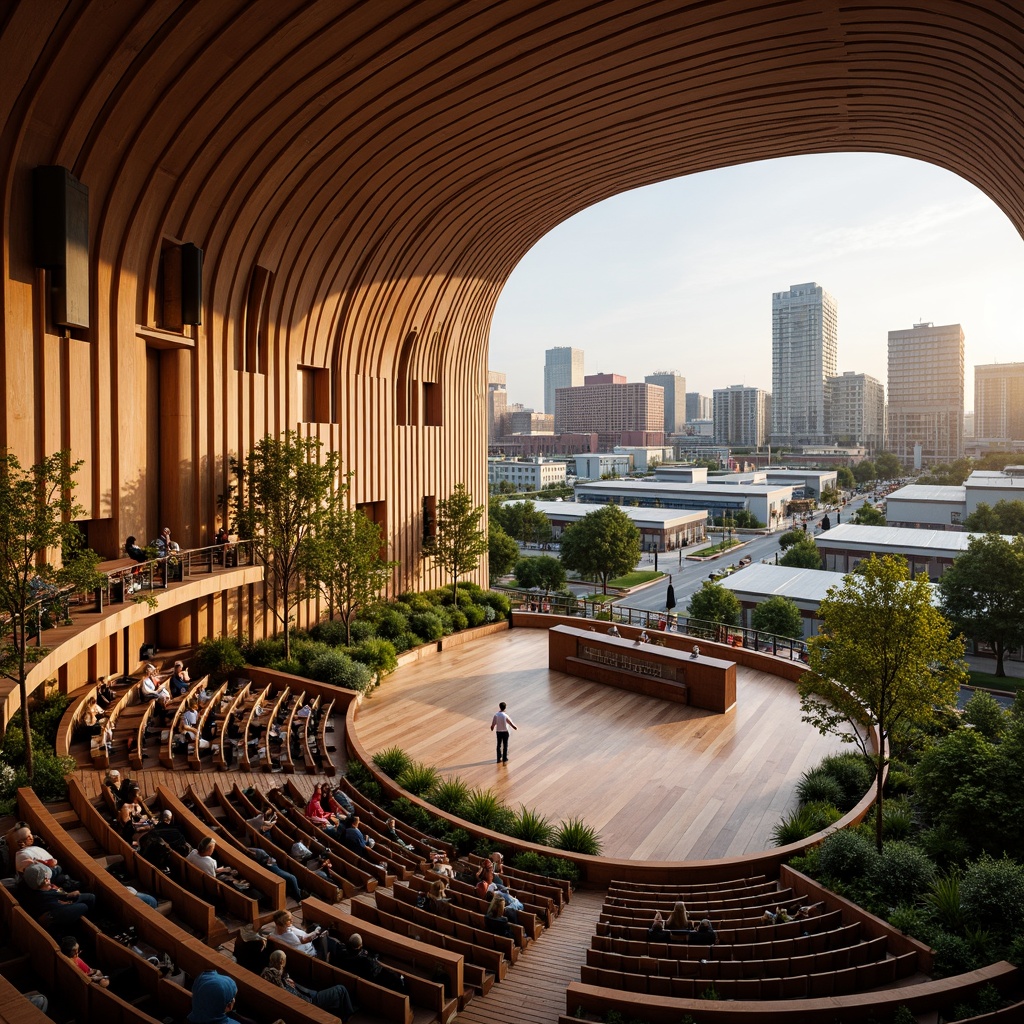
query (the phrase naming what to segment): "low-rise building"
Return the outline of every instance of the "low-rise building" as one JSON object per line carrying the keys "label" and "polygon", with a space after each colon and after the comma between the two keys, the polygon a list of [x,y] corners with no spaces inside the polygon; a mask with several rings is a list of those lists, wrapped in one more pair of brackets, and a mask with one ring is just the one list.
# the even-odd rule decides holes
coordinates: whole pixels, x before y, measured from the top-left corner
{"label": "low-rise building", "polygon": [[[703,542],[706,538],[707,511],[703,510],[689,512],[667,509],[627,507],[621,509],[640,531],[643,551],[671,551]],[[594,505],[575,502],[563,502],[535,501],[535,507],[546,515],[551,525],[553,537],[557,541],[565,527],[579,521],[586,515],[595,511]]]}
{"label": "low-rise building", "polygon": [[631,456],[635,472],[647,472],[652,470],[660,464],[673,458],[673,448],[662,446],[617,446],[612,450],[615,455]]}
{"label": "low-rise building", "polygon": [[576,477],[581,480],[599,480],[607,475],[618,477],[628,476],[633,470],[633,460],[631,455],[627,454],[606,453],[586,454],[581,453],[576,455]]}
{"label": "low-rise building", "polygon": [[973,472],[962,486],[909,485],[895,491],[887,497],[886,525],[917,528],[961,531],[964,518],[976,510],[981,503],[993,506],[1000,501],[1024,501],[1024,467],[1008,466],[1003,471],[991,470],[980,470]]}
{"label": "low-rise building", "polygon": [[518,492],[537,491],[550,484],[564,484],[566,480],[566,465],[564,461],[547,461],[539,457],[531,460],[488,459],[488,484],[495,484],[505,481],[511,482]]}

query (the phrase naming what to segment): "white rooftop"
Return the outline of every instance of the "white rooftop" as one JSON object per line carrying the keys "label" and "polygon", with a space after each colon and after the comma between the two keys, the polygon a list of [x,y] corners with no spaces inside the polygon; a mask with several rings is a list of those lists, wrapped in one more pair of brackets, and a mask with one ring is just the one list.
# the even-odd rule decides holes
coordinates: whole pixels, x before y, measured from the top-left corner
{"label": "white rooftop", "polygon": [[899,500],[929,502],[947,502],[961,504],[966,502],[966,487],[962,486],[916,485],[905,486],[888,495],[886,500],[890,502]]}
{"label": "white rooftop", "polygon": [[[661,508],[644,508],[632,506],[616,506],[633,522],[639,524],[655,524],[665,528],[677,524],[702,520],[707,518],[707,510],[688,510]],[[535,507],[550,518],[555,517],[561,519],[578,519],[599,509],[604,506],[588,503],[561,501],[534,501]]]}
{"label": "white rooftop", "polygon": [[967,550],[972,537],[982,535],[963,532],[849,524],[840,524],[814,537],[819,548],[863,549],[867,551],[930,555],[946,553],[955,556]]}
{"label": "white rooftop", "polygon": [[659,493],[715,494],[735,496],[738,491],[757,494],[776,494],[793,489],[788,485],[750,484],[736,484],[689,483],[678,481],[669,482],[652,480],[620,480],[616,481],[597,481],[578,485],[577,490],[621,492],[625,490],[640,491],[649,491]]}
{"label": "white rooftop", "polygon": [[748,595],[753,598],[764,598],[777,595],[783,596],[797,602],[807,602],[815,605],[825,598],[830,588],[843,586],[844,573],[760,563],[754,563],[720,580],[721,585],[739,595]]}

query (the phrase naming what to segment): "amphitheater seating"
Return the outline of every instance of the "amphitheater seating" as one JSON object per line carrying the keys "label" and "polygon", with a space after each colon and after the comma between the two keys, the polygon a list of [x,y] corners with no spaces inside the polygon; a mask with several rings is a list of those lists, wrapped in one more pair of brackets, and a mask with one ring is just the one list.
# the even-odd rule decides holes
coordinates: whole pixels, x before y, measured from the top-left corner
{"label": "amphitheater seating", "polygon": [[330,755],[333,749],[333,744],[327,739],[335,700],[330,700],[322,712],[317,723],[316,740],[318,757],[314,757],[314,768],[309,768],[307,763],[308,770],[313,771],[317,768],[329,777],[335,777],[337,769]]}

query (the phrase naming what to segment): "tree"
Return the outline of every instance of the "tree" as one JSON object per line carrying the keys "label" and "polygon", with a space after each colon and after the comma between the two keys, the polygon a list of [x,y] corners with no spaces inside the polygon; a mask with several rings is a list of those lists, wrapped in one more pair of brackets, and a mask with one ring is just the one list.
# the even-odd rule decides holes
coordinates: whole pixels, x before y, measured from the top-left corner
{"label": "tree", "polygon": [[811,537],[805,535],[791,546],[780,559],[779,564],[785,566],[820,570],[822,566],[822,559],[815,543]]}
{"label": "tree", "polygon": [[878,478],[878,473],[873,462],[867,460],[863,460],[854,467],[853,471],[856,481],[860,484],[865,484]]}
{"label": "tree", "polygon": [[982,533],[997,533],[1007,535],[1017,535],[1024,534],[1024,501],[1003,499],[997,502],[994,508],[983,502],[978,504],[977,508],[964,519],[963,525],[967,531]]}
{"label": "tree", "polygon": [[840,501],[838,490],[834,487],[827,487],[822,490],[820,497],[821,504],[826,505],[832,505],[836,504]]}
{"label": "tree", "polygon": [[519,549],[514,539],[508,535],[499,523],[494,518],[489,518],[488,529],[488,552],[489,578],[492,582],[512,571],[519,557]]}
{"label": "tree", "polygon": [[837,483],[838,487],[847,490],[851,490],[855,488],[856,484],[856,480],[852,471],[849,467],[844,466],[837,468]]}
{"label": "tree", "polygon": [[316,589],[316,573],[313,540],[325,522],[333,489],[338,483],[339,461],[337,454],[329,451],[321,460],[321,441],[313,437],[302,437],[292,430],[277,437],[266,435],[247,456],[243,465],[233,463],[239,485],[233,497],[235,530],[241,538],[252,540],[254,553],[265,568],[264,601],[282,627],[286,658],[290,658],[290,631],[293,609]]}
{"label": "tree", "polygon": [[437,508],[436,534],[424,547],[424,554],[433,557],[452,580],[453,596],[457,604],[457,584],[460,577],[477,569],[480,556],[488,551],[488,538],[479,525],[484,511],[484,505],[474,506],[470,495],[464,484],[459,483],[449,497],[439,502]]}
{"label": "tree", "polygon": [[311,540],[311,553],[307,563],[308,570],[317,582],[331,609],[339,611],[346,630],[346,645],[351,646],[351,625],[360,610],[375,601],[386,587],[398,562],[386,560],[386,540],[382,527],[369,519],[363,510],[347,505],[347,485],[335,492],[318,532]]}
{"label": "tree", "polygon": [[532,499],[515,502],[505,502],[501,508],[501,525],[509,535],[525,545],[529,543],[544,543],[550,540],[551,536],[550,522],[545,514],[537,508]]}
{"label": "tree", "polygon": [[774,595],[756,606],[752,614],[752,626],[759,631],[793,639],[803,638],[803,620],[799,609],[793,601],[780,595]]}
{"label": "tree", "polygon": [[690,600],[687,613],[688,617],[710,622],[720,623],[729,626],[735,626],[739,624],[741,608],[738,598],[731,590],[709,580],[705,580],[700,589],[693,594]]}
{"label": "tree", "polygon": [[564,567],[559,559],[545,555],[532,558],[521,558],[515,565],[515,575],[519,586],[526,589],[534,587],[543,588],[546,596],[553,590],[560,590],[566,584],[566,575]]}
{"label": "tree", "polygon": [[883,451],[876,455],[874,462],[878,477],[884,480],[893,480],[903,475],[903,468],[899,459],[893,452]]}
{"label": "tree", "polygon": [[641,532],[617,505],[605,505],[565,528],[561,536],[561,560],[564,566],[585,576],[597,577],[602,583],[603,592],[607,593],[607,580],[632,571],[641,558]]}
{"label": "tree", "polygon": [[[888,555],[881,559],[873,557],[860,564],[858,573],[845,576],[841,587],[831,588],[819,607],[821,631],[809,640],[809,669],[798,682],[803,719],[824,734],[835,733],[845,742],[855,742],[876,765],[876,846],[882,848],[883,775],[890,741],[900,738],[910,726],[925,724],[955,705],[960,684],[966,679],[963,639],[952,636],[950,624],[932,602],[931,587],[924,573],[912,580],[905,559]],[[877,749],[871,750],[869,731],[876,732]]]}
{"label": "tree", "polygon": [[26,775],[31,783],[34,775],[34,757],[27,686],[29,668],[49,653],[45,647],[28,644],[39,620],[32,607],[39,601],[58,596],[62,589],[86,590],[99,585],[102,578],[95,572],[99,556],[81,545],[81,534],[72,518],[83,515],[85,510],[73,501],[74,477],[82,462],[71,463],[69,453],[65,449],[24,470],[15,454],[8,452],[0,457],[0,646],[0,674],[18,684],[24,742]]}
{"label": "tree", "polygon": [[779,540],[780,548],[784,551],[800,541],[806,538],[804,531],[797,529],[792,529],[782,534]]}
{"label": "tree", "polygon": [[1006,650],[1024,643],[1024,537],[1018,536],[1012,542],[997,533],[971,537],[967,551],[957,557],[939,580],[938,586],[943,613],[969,637],[991,643],[995,652],[997,677],[1005,677],[1004,656]]}
{"label": "tree", "polygon": [[853,515],[852,522],[858,525],[865,525],[882,526],[886,525],[886,517],[881,511],[869,502],[865,502]]}

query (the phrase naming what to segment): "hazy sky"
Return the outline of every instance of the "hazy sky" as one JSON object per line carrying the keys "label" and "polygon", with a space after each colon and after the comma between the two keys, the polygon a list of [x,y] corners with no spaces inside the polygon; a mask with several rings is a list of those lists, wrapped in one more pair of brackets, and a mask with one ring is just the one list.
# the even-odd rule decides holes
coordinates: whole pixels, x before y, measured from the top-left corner
{"label": "hazy sky", "polygon": [[915,322],[960,323],[965,331],[966,409],[973,409],[973,365],[1024,360],[1024,243],[1003,213],[973,185],[945,170],[909,159],[869,154],[835,154],[782,159],[707,172],[624,193],[567,220],[538,243],[513,272],[499,300],[491,331],[489,367],[508,374],[509,399],[542,411],[544,350],[559,344],[583,348],[586,373],[616,372],[634,382],[659,369],[676,369],[686,377],[688,390],[710,395],[713,388],[741,383],[771,390],[771,294],[795,284],[815,280],[836,298],[839,314],[838,369],[866,372],[886,383],[887,330],[910,328]]}

